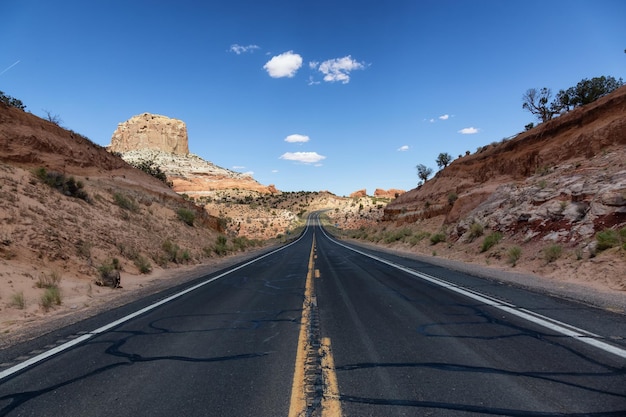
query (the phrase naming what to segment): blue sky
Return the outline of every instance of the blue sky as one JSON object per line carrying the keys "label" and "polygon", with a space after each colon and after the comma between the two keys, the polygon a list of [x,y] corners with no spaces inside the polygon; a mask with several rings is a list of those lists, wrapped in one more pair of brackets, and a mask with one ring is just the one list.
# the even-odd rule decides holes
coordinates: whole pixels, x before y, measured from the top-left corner
{"label": "blue sky", "polygon": [[383,1],[234,0],[222,1],[67,1],[1,0],[0,5],[0,90],[23,101],[30,113],[59,115],[62,125],[83,134],[102,146],[108,144],[117,124],[145,111],[180,119],[187,123],[190,151],[222,167],[252,174],[260,182],[287,191],[330,191],[341,196],[365,187],[371,195],[375,188],[413,189],[418,181],[415,166],[422,163],[435,169],[437,154],[448,151],[453,157],[520,132],[534,117],[522,109],[521,95],[529,88],[550,87],[554,92],[575,85],[580,79],[604,75],[626,78],[626,2],[620,0],[516,1],[444,1],[393,0]]}

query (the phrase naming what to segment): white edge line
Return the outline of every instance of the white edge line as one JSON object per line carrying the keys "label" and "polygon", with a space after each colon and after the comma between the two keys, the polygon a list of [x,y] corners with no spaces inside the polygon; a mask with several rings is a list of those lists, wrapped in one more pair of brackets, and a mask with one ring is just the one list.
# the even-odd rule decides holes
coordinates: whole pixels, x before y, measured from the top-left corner
{"label": "white edge line", "polygon": [[0,381],[12,375],[51,357],[81,343],[107,331],[119,325],[158,307],[206,285],[224,277],[229,274],[252,264],[266,257],[281,251],[300,241],[307,233],[309,229],[307,228],[298,239],[288,244],[220,274],[214,277],[177,293],[110,323],[53,348],[31,358],[12,367],[6,369],[0,372]]}
{"label": "white edge line", "polygon": [[602,337],[595,334],[568,324],[559,321],[496,299],[477,292],[473,290],[469,290],[452,283],[446,281],[411,269],[394,263],[383,258],[378,257],[348,246],[334,239],[328,235],[322,227],[322,231],[325,236],[335,243],[345,248],[403,271],[412,275],[480,302],[507,312],[521,318],[566,336],[571,337],[582,342],[600,349],[604,351],[626,359],[626,349],[621,348],[596,339]]}

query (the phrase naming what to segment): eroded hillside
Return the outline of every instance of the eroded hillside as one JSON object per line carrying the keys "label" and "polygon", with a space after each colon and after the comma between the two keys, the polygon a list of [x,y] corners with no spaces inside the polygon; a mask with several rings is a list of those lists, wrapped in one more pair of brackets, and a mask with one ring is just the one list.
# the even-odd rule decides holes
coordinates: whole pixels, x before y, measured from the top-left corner
{"label": "eroded hillside", "polygon": [[[146,282],[160,270],[183,264],[192,264],[245,247],[248,241],[220,238],[218,219],[209,215],[201,208],[186,200],[161,181],[133,167],[82,136],[23,111],[0,104],[0,281],[0,329],[7,332],[21,321],[39,317],[49,309],[74,309],[94,303],[99,293],[109,291],[96,286],[104,269],[115,267],[122,270],[122,287],[130,276],[144,277]],[[58,280],[63,300],[60,306],[41,304],[47,286],[45,280]]]}
{"label": "eroded hillside", "polygon": [[[421,186],[400,196],[385,208],[383,222],[375,227],[361,229],[347,234],[361,239],[398,246],[423,253],[449,256],[468,261],[519,268],[542,275],[563,279],[573,278],[583,282],[597,281],[605,288],[626,289],[626,247],[620,248],[626,241],[626,86],[591,104],[574,110],[511,139],[483,147],[474,154],[460,157]],[[613,242],[607,245],[605,237]]]}

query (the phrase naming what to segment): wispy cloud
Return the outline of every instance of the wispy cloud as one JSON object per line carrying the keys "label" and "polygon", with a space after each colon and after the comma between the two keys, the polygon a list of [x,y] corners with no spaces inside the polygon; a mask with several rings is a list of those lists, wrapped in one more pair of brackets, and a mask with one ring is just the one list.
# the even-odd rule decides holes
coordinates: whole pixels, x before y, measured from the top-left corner
{"label": "wispy cloud", "polygon": [[458,131],[458,133],[465,134],[475,134],[479,132],[479,129],[478,129],[474,127],[467,127],[469,128],[464,128]]}
{"label": "wispy cloud", "polygon": [[301,66],[303,61],[301,56],[292,52],[294,51],[288,51],[276,56],[272,57],[263,67],[272,78],[281,78],[285,77],[292,78]]}
{"label": "wispy cloud", "polygon": [[448,120],[450,116],[447,114],[445,114],[438,117],[441,120]]}
{"label": "wispy cloud", "polygon": [[309,141],[310,140],[309,136],[297,134],[294,134],[290,135],[285,138],[285,142],[292,143],[305,143]]}
{"label": "wispy cloud", "polygon": [[280,171],[276,169],[274,169],[270,171],[272,172],[270,173],[277,173]]}
{"label": "wispy cloud", "polygon": [[311,69],[315,69],[322,73],[324,76],[323,80],[327,82],[340,82],[343,84],[349,83],[350,79],[350,73],[355,70],[361,70],[366,67],[365,63],[354,60],[350,55],[344,57],[327,60],[320,63],[316,61],[312,61],[308,64]]}
{"label": "wispy cloud", "polygon": [[241,170],[247,168],[244,166],[233,166],[232,169],[237,170]]}
{"label": "wispy cloud", "polygon": [[401,146],[401,147],[397,149],[397,151],[404,152],[409,150],[409,146],[408,145],[405,145]]}
{"label": "wispy cloud", "polygon": [[280,158],[285,160],[294,161],[306,164],[315,164],[327,158],[321,154],[320,156],[317,152],[287,152],[280,156]]}
{"label": "wispy cloud", "polygon": [[17,60],[16,62],[11,65],[0,72],[0,75],[4,74],[6,72],[15,66],[20,63],[20,60]]}
{"label": "wispy cloud", "polygon": [[230,52],[234,52],[235,54],[240,55],[244,53],[252,52],[257,49],[261,48],[257,45],[249,45],[245,46],[237,44],[234,44],[230,46],[229,50]]}

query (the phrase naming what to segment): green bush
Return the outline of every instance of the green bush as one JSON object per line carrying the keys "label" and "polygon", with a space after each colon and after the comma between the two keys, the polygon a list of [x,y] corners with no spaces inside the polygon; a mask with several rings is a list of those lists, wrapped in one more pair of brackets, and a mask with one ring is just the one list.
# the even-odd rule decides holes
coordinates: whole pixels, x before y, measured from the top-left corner
{"label": "green bush", "polygon": [[440,232],[440,233],[433,234],[430,238],[431,245],[434,245],[441,242],[445,242],[446,238],[446,236],[445,234]]}
{"label": "green bush", "polygon": [[153,160],[139,160],[141,161],[130,162],[131,165],[140,170],[156,178],[171,187],[173,184],[167,180],[166,174],[162,170],[159,166],[157,166]]}
{"label": "green bush", "polygon": [[522,251],[520,247],[518,246],[514,246],[510,248],[509,249],[507,253],[508,258],[508,262],[513,265],[514,267],[521,256]]}
{"label": "green bush", "polygon": [[25,300],[24,295],[22,291],[14,293],[11,297],[11,305],[19,309],[24,309],[25,307]]}
{"label": "green bush", "polygon": [[386,243],[392,243],[398,241],[404,241],[405,238],[412,235],[412,231],[410,229],[406,228],[402,228],[394,231],[390,231],[386,233],[385,232],[384,241]]}
{"label": "green bush", "polygon": [[217,255],[222,256],[226,255],[228,252],[227,239],[224,235],[219,235],[216,239],[216,243],[214,249],[214,251]]}
{"label": "green bush", "polygon": [[185,208],[180,208],[177,210],[177,214],[178,218],[188,225],[193,227],[195,219],[195,214],[192,210]]}
{"label": "green bush", "polygon": [[562,248],[561,246],[556,244],[553,244],[543,249],[544,258],[548,263],[552,262],[556,260],[561,256],[562,252]]}
{"label": "green bush", "polygon": [[152,268],[150,263],[148,259],[142,255],[140,255],[135,258],[134,263],[135,265],[138,269],[141,274],[147,274],[151,272]]}
{"label": "green bush", "polygon": [[114,258],[109,260],[104,261],[97,269],[99,273],[99,279],[95,281],[97,285],[104,286],[108,286],[114,288],[119,288],[121,283],[120,274],[122,267],[118,258]]}
{"label": "green bush", "polygon": [[119,192],[115,192],[113,196],[115,204],[121,208],[133,212],[139,212],[139,207],[133,198],[125,195]]}
{"label": "green bush", "polygon": [[17,108],[21,110],[25,110],[26,107],[21,100],[15,98],[11,96],[5,94],[4,92],[0,91],[0,102],[3,103],[8,106]]}
{"label": "green bush", "polygon": [[448,202],[450,206],[453,206],[457,199],[458,199],[458,195],[454,192],[450,192],[448,195]]}
{"label": "green bush", "polygon": [[597,246],[597,250],[601,251],[615,247],[620,246],[626,250],[626,227],[624,227],[618,231],[613,229],[605,229],[601,231],[597,232],[596,236]]}
{"label": "green bush", "polygon": [[483,225],[477,222],[473,222],[470,226],[469,230],[469,234],[468,237],[470,242],[474,241],[477,238],[483,235],[484,231]]}
{"label": "green bush", "polygon": [[34,171],[35,176],[41,180],[45,184],[56,189],[64,195],[80,199],[89,202],[89,195],[83,190],[84,185],[81,181],[77,181],[72,177],[67,178],[64,174],[51,171],[49,173],[43,166]]}
{"label": "green bush", "polygon": [[503,236],[502,233],[498,232],[494,232],[485,237],[483,241],[481,248],[481,252],[485,252],[494,246],[498,243],[499,243]]}
{"label": "green bush", "polygon": [[56,271],[52,271],[49,275],[42,273],[40,274],[35,285],[38,288],[49,288],[58,286],[60,283],[62,278],[60,274]]}
{"label": "green bush", "polygon": [[44,311],[48,311],[52,305],[60,305],[62,301],[61,296],[60,290],[56,285],[51,287],[47,288],[41,298],[40,303]]}

